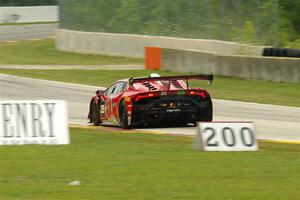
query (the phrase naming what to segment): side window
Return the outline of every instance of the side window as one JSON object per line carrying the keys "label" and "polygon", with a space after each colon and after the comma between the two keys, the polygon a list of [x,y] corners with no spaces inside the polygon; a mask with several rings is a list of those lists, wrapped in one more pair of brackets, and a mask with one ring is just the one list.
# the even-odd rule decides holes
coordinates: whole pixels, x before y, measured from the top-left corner
{"label": "side window", "polygon": [[112,86],[106,90],[105,95],[107,96],[111,96],[114,92],[117,85],[116,84]]}
{"label": "side window", "polygon": [[109,88],[106,90],[105,95],[108,96],[109,96],[120,93],[124,88],[125,86],[125,82],[121,82],[117,83],[113,85]]}
{"label": "side window", "polygon": [[115,90],[113,92],[114,94],[118,94],[123,91],[125,84],[125,82],[119,82],[121,83],[117,83],[116,86]]}

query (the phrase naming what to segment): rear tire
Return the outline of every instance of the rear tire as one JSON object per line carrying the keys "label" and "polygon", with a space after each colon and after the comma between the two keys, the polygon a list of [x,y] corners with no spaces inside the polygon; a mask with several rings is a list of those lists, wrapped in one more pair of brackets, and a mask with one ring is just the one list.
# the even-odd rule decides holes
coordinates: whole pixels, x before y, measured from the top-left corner
{"label": "rear tire", "polygon": [[131,127],[128,124],[128,120],[127,109],[126,105],[124,101],[122,101],[120,105],[119,112],[119,119],[121,128],[128,129]]}
{"label": "rear tire", "polygon": [[213,119],[213,112],[211,99],[208,107],[208,108],[201,113],[201,121],[212,121]]}
{"label": "rear tire", "polygon": [[99,126],[101,122],[100,115],[100,109],[98,104],[95,103],[97,102],[93,101],[92,104],[91,116],[92,122],[94,126]]}
{"label": "rear tire", "polygon": [[213,115],[211,110],[208,110],[208,112],[207,110],[203,116],[205,117],[203,117],[203,121],[212,121],[213,119]]}

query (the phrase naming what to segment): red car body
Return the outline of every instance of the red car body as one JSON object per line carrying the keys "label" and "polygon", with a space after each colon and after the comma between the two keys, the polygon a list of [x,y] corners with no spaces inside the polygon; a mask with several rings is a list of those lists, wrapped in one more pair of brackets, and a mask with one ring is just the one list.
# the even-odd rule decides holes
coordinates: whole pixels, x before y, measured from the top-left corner
{"label": "red car body", "polygon": [[90,102],[90,106],[88,118],[90,119],[90,123],[97,125],[109,122],[121,127],[126,128],[141,126],[150,126],[158,124],[176,124],[185,125],[188,123],[195,123],[198,121],[212,121],[212,104],[210,96],[206,90],[199,88],[192,89],[189,85],[189,80],[207,80],[210,84],[213,80],[213,75],[188,75],[184,76],[147,77],[143,78],[130,78],[117,81],[104,91],[98,90]]}

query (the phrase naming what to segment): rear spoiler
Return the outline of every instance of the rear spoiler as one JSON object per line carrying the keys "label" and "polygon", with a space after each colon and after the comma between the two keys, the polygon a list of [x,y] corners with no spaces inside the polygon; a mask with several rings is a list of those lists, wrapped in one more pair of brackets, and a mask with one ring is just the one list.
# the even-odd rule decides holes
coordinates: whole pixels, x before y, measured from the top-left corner
{"label": "rear spoiler", "polygon": [[188,81],[191,80],[207,80],[209,86],[213,81],[213,76],[212,74],[208,75],[203,75],[204,74],[200,75],[190,75],[172,76],[154,77],[149,77],[137,78],[133,78],[133,77],[129,79],[129,85],[131,86],[135,83],[141,83],[147,81],[164,81],[181,80],[186,80],[187,85],[188,87]]}

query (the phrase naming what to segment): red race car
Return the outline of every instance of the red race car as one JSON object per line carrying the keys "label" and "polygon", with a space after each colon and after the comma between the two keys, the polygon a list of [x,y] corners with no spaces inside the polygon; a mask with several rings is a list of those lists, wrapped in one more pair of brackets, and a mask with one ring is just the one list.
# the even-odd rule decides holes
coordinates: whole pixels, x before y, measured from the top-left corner
{"label": "red race car", "polygon": [[189,80],[206,80],[212,83],[213,79],[213,75],[195,75],[169,76],[161,77],[157,74],[151,74],[150,77],[124,79],[116,82],[105,90],[97,90],[95,96],[91,99],[88,118],[90,119],[90,122],[97,126],[98,124],[110,122],[123,128],[140,127],[162,125],[185,125],[199,121],[212,121],[213,115],[212,102],[209,94],[206,90],[199,88],[192,89],[189,85]]}

